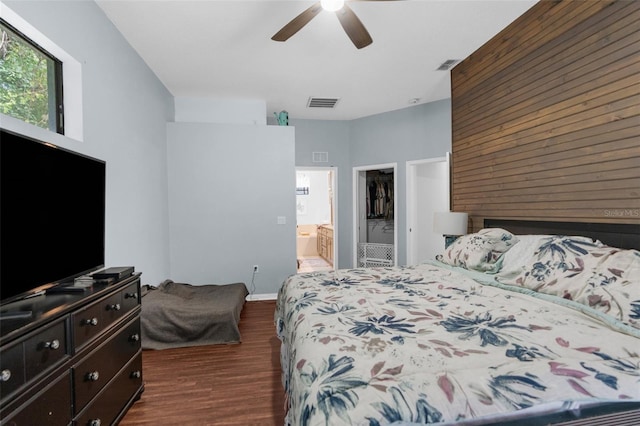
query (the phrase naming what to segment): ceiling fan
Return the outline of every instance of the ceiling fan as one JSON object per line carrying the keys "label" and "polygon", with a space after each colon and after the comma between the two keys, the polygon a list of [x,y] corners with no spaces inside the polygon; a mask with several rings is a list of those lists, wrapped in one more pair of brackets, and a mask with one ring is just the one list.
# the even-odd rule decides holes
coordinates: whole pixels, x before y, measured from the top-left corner
{"label": "ceiling fan", "polygon": [[[322,0],[317,2],[294,18],[274,35],[271,40],[283,42],[287,40],[301,29],[322,10],[335,12],[343,28],[355,46],[359,49],[363,48],[371,44],[373,40],[365,27],[350,7],[346,4],[344,0]],[[381,0],[359,0],[362,1],[383,1]]]}

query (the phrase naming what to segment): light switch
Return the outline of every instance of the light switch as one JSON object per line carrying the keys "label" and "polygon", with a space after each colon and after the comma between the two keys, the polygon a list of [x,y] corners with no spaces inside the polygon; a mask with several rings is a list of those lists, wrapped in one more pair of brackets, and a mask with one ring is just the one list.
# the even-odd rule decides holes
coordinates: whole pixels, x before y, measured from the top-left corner
{"label": "light switch", "polygon": [[277,219],[277,223],[278,225],[282,225],[286,224],[286,216],[278,216]]}

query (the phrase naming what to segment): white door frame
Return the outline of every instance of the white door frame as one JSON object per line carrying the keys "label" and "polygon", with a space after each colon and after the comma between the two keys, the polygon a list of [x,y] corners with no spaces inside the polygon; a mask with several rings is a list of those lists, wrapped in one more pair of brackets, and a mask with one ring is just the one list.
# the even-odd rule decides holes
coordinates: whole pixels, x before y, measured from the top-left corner
{"label": "white door frame", "polygon": [[338,167],[334,166],[326,167],[302,166],[296,168],[296,172],[308,170],[311,171],[332,171],[332,184],[333,200],[332,204],[333,230],[333,268],[338,269],[337,263],[338,261],[338,234],[339,236],[338,227],[338,184],[337,186],[338,178]]}
{"label": "white door frame", "polygon": [[[414,243],[413,239],[412,228],[415,224],[416,219],[415,214],[417,207],[414,195],[417,190],[416,185],[416,178],[417,168],[423,164],[445,162],[447,163],[447,170],[450,170],[450,159],[451,155],[448,151],[444,157],[440,157],[418,160],[406,161],[406,197],[407,201],[406,222],[406,237],[407,245],[406,249],[407,255],[407,264],[411,265],[417,262],[415,258],[416,254],[413,249]],[[447,173],[445,179],[446,187],[450,188],[450,173]],[[449,190],[446,191],[447,195],[447,205],[450,205],[450,199],[451,195]]]}
{"label": "white door frame", "polygon": [[394,181],[394,190],[393,188],[394,201],[394,265],[397,265],[398,253],[398,233],[397,229],[398,225],[397,214],[398,214],[397,191],[397,186],[398,182],[397,175],[397,163],[386,163],[383,164],[360,166],[353,167],[352,184],[353,184],[352,193],[353,198],[352,202],[353,210],[353,234],[352,239],[353,243],[352,264],[354,268],[358,266],[358,249],[359,235],[358,226],[359,220],[358,216],[359,210],[359,201],[358,197],[359,193],[358,189],[359,175],[360,172],[367,171],[385,169],[393,169]]}

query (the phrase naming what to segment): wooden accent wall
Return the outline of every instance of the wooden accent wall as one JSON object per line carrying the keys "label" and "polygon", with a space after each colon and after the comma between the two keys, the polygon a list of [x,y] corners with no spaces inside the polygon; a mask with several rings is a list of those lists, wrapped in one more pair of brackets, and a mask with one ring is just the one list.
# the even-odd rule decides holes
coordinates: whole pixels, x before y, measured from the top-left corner
{"label": "wooden accent wall", "polygon": [[531,220],[624,223],[640,224],[640,1],[588,0],[541,0],[517,20],[452,70],[452,210],[470,213],[473,231],[479,230],[485,217]]}

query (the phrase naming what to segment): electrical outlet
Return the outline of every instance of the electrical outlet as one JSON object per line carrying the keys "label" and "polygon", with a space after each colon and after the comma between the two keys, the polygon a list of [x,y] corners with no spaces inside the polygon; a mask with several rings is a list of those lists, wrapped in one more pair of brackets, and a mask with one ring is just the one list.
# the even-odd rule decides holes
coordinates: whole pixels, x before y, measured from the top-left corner
{"label": "electrical outlet", "polygon": [[258,273],[259,271],[259,267],[258,265],[254,265],[253,267],[253,271],[254,273]]}

